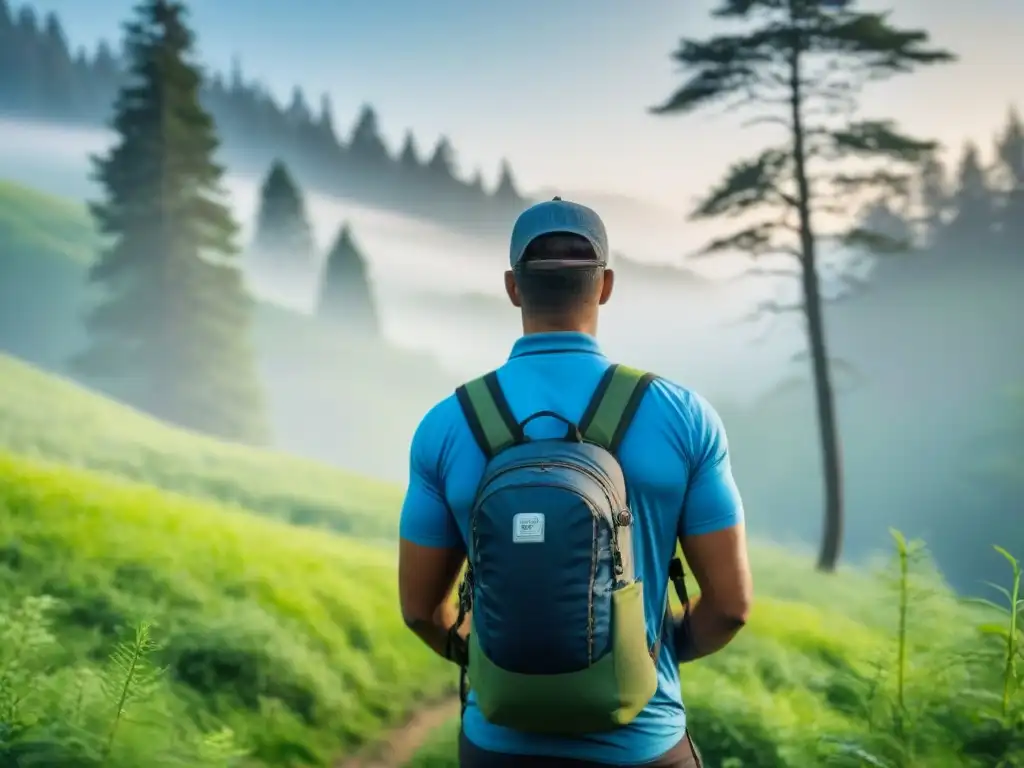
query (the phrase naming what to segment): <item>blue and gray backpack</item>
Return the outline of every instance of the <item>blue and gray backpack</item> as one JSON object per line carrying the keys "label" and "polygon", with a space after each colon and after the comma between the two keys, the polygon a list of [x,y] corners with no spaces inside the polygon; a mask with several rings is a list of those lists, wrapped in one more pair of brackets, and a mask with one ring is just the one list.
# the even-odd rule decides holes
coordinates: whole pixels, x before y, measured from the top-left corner
{"label": "blue and gray backpack", "polygon": [[[607,731],[630,723],[647,704],[657,689],[657,662],[666,625],[651,648],[647,640],[642,581],[636,576],[633,544],[634,515],[628,502],[627,485],[616,454],[654,375],[614,364],[604,375],[578,426],[552,411],[540,411],[519,422],[514,418],[494,372],[460,387],[455,393],[473,434],[488,461],[470,513],[467,569],[459,591],[459,616],[453,634],[471,612],[467,668],[463,668],[460,687],[464,706],[470,685],[480,711],[489,722],[527,732],[567,735]],[[531,440],[523,430],[528,422],[543,416],[566,422],[564,437]],[[681,561],[673,559],[670,574],[684,608],[687,604]],[[671,616],[666,595],[666,620]]]}

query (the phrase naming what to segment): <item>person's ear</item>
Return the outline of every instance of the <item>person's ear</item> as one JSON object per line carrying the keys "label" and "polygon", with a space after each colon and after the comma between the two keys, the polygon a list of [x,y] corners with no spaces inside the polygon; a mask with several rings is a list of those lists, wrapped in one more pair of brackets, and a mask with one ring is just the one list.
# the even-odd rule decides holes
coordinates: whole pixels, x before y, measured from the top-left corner
{"label": "person's ear", "polygon": [[504,278],[506,293],[512,305],[517,308],[521,308],[522,304],[521,298],[515,278],[515,274],[511,269],[505,272]]}
{"label": "person's ear", "polygon": [[613,270],[609,269],[605,269],[603,273],[603,280],[599,302],[600,305],[604,305],[610,298],[613,292],[615,275]]}

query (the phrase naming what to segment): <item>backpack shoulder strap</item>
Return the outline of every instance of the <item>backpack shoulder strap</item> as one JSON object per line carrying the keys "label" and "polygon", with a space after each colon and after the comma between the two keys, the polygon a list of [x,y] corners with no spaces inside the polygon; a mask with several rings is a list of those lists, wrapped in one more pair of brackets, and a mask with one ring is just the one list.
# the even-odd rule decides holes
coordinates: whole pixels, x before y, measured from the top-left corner
{"label": "backpack shoulder strap", "polygon": [[[617,452],[649,386],[657,379],[656,375],[622,365],[611,365],[603,376],[578,426],[585,440],[603,446],[613,454]],[[669,565],[669,580],[673,585],[684,610],[682,625],[688,629],[689,605],[682,561],[674,555]],[[669,596],[666,592],[663,620],[654,644],[649,653],[657,664],[666,634],[674,624]]]}
{"label": "backpack shoulder strap", "polygon": [[522,439],[523,430],[515,419],[499,384],[496,372],[492,371],[484,376],[469,382],[457,388],[455,394],[472,433],[476,441],[488,460]]}
{"label": "backpack shoulder strap", "polygon": [[585,441],[600,445],[615,455],[635,415],[649,386],[657,377],[653,374],[623,365],[611,365],[604,374],[581,420],[579,427]]}

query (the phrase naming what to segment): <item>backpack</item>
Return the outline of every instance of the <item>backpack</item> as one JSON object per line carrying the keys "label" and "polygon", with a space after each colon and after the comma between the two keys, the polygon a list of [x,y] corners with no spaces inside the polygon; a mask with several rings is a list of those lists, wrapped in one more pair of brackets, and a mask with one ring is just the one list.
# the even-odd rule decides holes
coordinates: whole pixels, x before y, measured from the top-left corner
{"label": "backpack", "polygon": [[[656,376],[615,364],[604,374],[578,426],[553,411],[540,411],[517,423],[493,372],[457,388],[456,395],[471,431],[488,460],[469,517],[466,572],[459,588],[459,614],[449,638],[452,643],[469,612],[468,665],[461,668],[460,689],[464,711],[470,684],[481,712],[488,722],[525,732],[570,735],[608,731],[630,723],[646,706],[657,689],[657,661],[671,610],[666,593],[665,620],[653,647],[648,646],[642,581],[636,577],[634,558],[634,517],[628,503],[626,482],[616,454],[645,393]],[[567,425],[564,437],[531,440],[524,433],[526,423],[543,416],[556,418]],[[681,562],[674,558],[669,573],[684,607],[688,607]]]}

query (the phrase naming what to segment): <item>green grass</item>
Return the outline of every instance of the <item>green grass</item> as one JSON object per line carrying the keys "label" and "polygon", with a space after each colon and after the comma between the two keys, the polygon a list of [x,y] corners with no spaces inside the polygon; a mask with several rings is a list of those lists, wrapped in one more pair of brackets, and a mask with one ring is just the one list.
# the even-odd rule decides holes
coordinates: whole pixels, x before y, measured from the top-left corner
{"label": "green grass", "polygon": [[0,257],[7,258],[19,253],[26,254],[34,259],[45,258],[69,259],[83,265],[91,264],[100,243],[85,205],[73,202],[39,192],[0,178],[0,243],[4,243]]}
{"label": "green grass", "polygon": [[284,454],[231,445],[174,428],[9,357],[0,355],[0,380],[4,397],[0,398],[0,448],[21,454],[104,472],[169,490],[246,508],[300,524],[329,526],[335,530],[369,538],[391,539],[396,536],[399,488]]}
{"label": "green grass", "polygon": [[55,370],[63,366],[71,350],[79,347],[83,339],[80,321],[88,267],[100,244],[85,207],[0,180],[0,349]]}
{"label": "green grass", "polygon": [[[49,633],[53,642],[33,642],[46,650],[20,656],[20,667],[33,673],[21,682],[29,696],[12,711],[0,695],[0,750],[57,749],[46,765],[98,765],[122,688],[124,668],[104,660],[121,641],[121,661],[131,656],[134,627],[146,621],[157,647],[148,653],[151,663],[168,670],[147,682],[118,731],[111,766],[163,765],[174,756],[198,766],[195,750],[227,726],[254,765],[327,765],[333,755],[361,742],[407,709],[418,697],[436,694],[452,681],[452,673],[413,638],[397,615],[393,554],[311,528],[299,528],[224,507],[66,467],[0,453],[0,594],[8,605],[0,629],[30,626],[32,636]],[[10,666],[12,642],[0,643],[0,691],[11,689]],[[19,606],[31,614],[40,595],[58,600],[43,619],[19,619]]]}
{"label": "green grass", "polygon": [[[749,626],[727,650],[681,669],[689,725],[708,765],[720,768],[804,768],[808,766],[835,766],[843,768],[1007,768],[1024,765],[1024,702],[1019,694],[1022,676],[1019,667],[1010,670],[1010,658],[1021,656],[1021,630],[1003,607],[987,605],[979,610],[956,599],[938,578],[921,548],[899,540],[896,561],[886,570],[849,571],[828,577],[812,573],[812,560],[758,545],[752,549],[758,598]],[[411,763],[409,768],[449,768],[456,765],[457,722],[439,730]],[[906,622],[901,631],[901,604],[906,606]]]}

